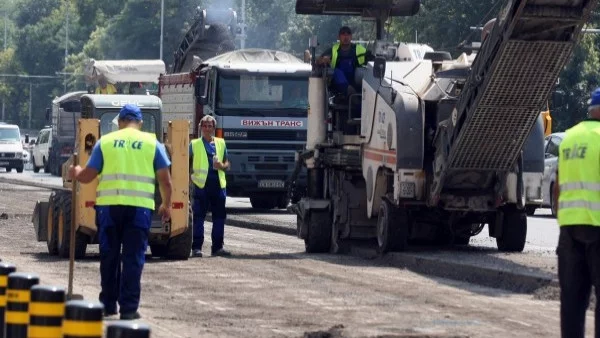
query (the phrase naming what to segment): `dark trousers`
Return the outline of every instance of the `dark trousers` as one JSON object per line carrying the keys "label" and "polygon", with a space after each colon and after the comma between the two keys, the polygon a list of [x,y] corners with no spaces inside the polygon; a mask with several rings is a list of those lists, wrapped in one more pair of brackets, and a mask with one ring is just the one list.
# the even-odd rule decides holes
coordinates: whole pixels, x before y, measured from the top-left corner
{"label": "dark trousers", "polygon": [[141,277],[144,264],[151,218],[151,209],[126,206],[98,207],[101,286],[99,299],[104,305],[106,312],[115,314],[118,301],[121,313],[133,313],[137,311],[139,306],[141,289]]}
{"label": "dark trousers", "polygon": [[595,289],[596,298],[595,317],[595,337],[600,338],[600,228],[589,226],[561,226],[557,251],[558,257],[558,273],[561,291],[561,330],[563,338],[583,338],[585,334],[585,319],[586,311],[589,305],[589,300],[592,284]]}
{"label": "dark trousers", "polygon": [[212,221],[213,225],[211,234],[212,244],[211,252],[215,252],[223,248],[224,236],[224,227],[226,216],[225,203],[226,205],[226,190],[221,188],[218,181],[209,177],[204,188],[200,188],[194,184],[193,220],[194,229],[193,230],[193,239],[192,250],[198,250],[202,249],[204,238],[204,222],[209,208],[212,214]]}

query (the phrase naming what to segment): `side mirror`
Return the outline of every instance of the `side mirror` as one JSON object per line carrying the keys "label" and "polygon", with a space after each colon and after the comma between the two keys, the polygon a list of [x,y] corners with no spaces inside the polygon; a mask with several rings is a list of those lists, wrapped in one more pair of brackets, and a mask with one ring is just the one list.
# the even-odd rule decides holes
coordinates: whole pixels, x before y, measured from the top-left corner
{"label": "side mirror", "polygon": [[376,57],[374,61],[373,72],[373,76],[376,78],[381,79],[384,77],[386,68],[386,62],[385,58],[381,57]]}
{"label": "side mirror", "polygon": [[29,144],[30,142],[30,138],[28,134],[25,134],[25,144]]}
{"label": "side mirror", "polygon": [[203,105],[207,104],[208,100],[207,86],[206,85],[207,80],[207,76],[204,74],[199,76],[196,80],[195,87],[195,96],[197,100],[197,103]]}
{"label": "side mirror", "polygon": [[46,108],[46,121],[50,121],[51,114],[51,110],[50,108]]}

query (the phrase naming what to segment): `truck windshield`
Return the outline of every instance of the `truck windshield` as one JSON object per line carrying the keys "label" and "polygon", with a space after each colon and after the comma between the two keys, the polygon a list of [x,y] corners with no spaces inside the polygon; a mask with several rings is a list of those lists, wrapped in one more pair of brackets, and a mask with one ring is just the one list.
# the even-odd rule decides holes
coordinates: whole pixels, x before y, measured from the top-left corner
{"label": "truck windshield", "polygon": [[308,106],[308,77],[303,77],[284,75],[242,74],[238,75],[232,74],[220,74],[218,79],[217,96],[217,108],[228,109],[267,109],[265,110],[291,109],[306,110]]}
{"label": "truck windshield", "polygon": [[20,136],[19,129],[13,128],[0,128],[0,141],[14,141],[19,142],[20,140]]}
{"label": "truck windshield", "polygon": [[[114,131],[118,130],[117,117],[119,111],[111,111],[100,114],[100,132],[101,136]],[[155,134],[156,132],[156,120],[154,115],[149,113],[143,113],[142,116],[143,119],[142,130],[143,131]]]}

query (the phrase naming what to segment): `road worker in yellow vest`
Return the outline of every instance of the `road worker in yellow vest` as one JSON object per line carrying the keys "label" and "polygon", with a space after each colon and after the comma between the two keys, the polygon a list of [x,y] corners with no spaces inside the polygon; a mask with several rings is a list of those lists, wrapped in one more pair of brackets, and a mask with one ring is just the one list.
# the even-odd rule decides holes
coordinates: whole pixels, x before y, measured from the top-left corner
{"label": "road worker in yellow vest", "polygon": [[317,60],[317,64],[322,65],[329,64],[334,70],[332,81],[335,90],[339,93],[349,95],[357,93],[357,89],[354,85],[354,76],[356,68],[363,65],[373,57],[371,55],[363,45],[352,43],[352,32],[349,27],[344,26],[340,28],[338,36],[339,42],[335,44],[324,52],[321,55]]}
{"label": "road worker in yellow vest", "polygon": [[117,94],[117,90],[115,86],[113,84],[109,83],[105,76],[104,75],[100,75],[98,79],[98,83],[99,85],[95,90],[95,94]]}
{"label": "road worker in yellow vest", "polygon": [[199,126],[201,137],[192,141],[190,147],[191,166],[192,170],[191,179],[193,183],[193,225],[194,223],[192,250],[192,257],[202,257],[202,248],[204,240],[204,223],[209,207],[212,213],[211,256],[228,256],[232,254],[224,249],[224,228],[226,216],[225,206],[226,202],[226,177],[225,170],[230,169],[230,163],[227,158],[227,152],[225,140],[214,136],[216,128],[216,121],[212,116],[206,115],[201,120]]}
{"label": "road worker in yellow vest", "polygon": [[85,168],[70,166],[69,175],[82,183],[88,183],[99,176],[99,183],[97,189],[96,206],[100,259],[101,289],[99,299],[103,303],[106,316],[117,314],[117,302],[121,319],[128,320],[140,318],[138,310],[141,290],[141,277],[144,264],[152,215],[155,205],[155,181],[158,180],[163,196],[158,212],[162,217],[163,222],[170,220],[171,208],[171,179],[169,169],[170,163],[163,145],[157,141],[155,135],[141,131],[143,120],[140,108],[132,104],[127,104],[120,111],[118,117],[119,130],[103,135],[93,148],[90,158]]}
{"label": "road worker in yellow vest", "polygon": [[558,263],[558,273],[561,292],[561,325],[562,337],[584,338],[585,328],[585,318],[592,286],[594,286],[596,298],[595,317],[595,337],[600,337],[600,269],[600,87],[593,92],[589,102],[588,119],[567,130],[559,149],[557,180],[554,196],[558,196],[558,222],[560,226],[559,242],[557,247]]}

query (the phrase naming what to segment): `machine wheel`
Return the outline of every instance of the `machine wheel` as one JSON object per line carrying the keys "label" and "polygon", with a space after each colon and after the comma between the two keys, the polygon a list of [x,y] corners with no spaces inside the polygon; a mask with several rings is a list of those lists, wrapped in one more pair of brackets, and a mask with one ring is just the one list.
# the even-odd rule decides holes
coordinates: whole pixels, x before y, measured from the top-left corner
{"label": "machine wheel", "polygon": [[59,207],[59,196],[57,192],[53,192],[49,198],[48,215],[46,227],[47,227],[47,245],[48,251],[50,255],[58,255],[58,240],[57,227]]}
{"label": "machine wheel", "polygon": [[190,255],[192,247],[193,235],[193,211],[190,205],[188,216],[188,226],[187,230],[183,233],[177,236],[170,239],[166,249],[165,256],[166,259],[177,260],[187,260]]}
{"label": "machine wheel", "polygon": [[525,208],[527,216],[532,216],[534,215],[537,208],[538,207],[532,206],[526,206],[526,208]]}
{"label": "machine wheel", "polygon": [[470,237],[472,236],[463,235],[462,236],[458,236],[454,237],[454,244],[457,245],[468,245],[470,241]]}
{"label": "machine wheel", "polygon": [[[59,207],[58,216],[58,252],[60,257],[69,258],[70,237],[71,217],[71,195],[67,193],[62,196]],[[85,257],[88,240],[88,236],[78,231],[75,235],[75,259],[80,259]]]}
{"label": "machine wheel", "polygon": [[190,206],[188,224],[187,230],[181,234],[169,239],[167,244],[154,244],[150,245],[151,255],[154,257],[160,257],[171,260],[186,260],[189,258],[191,251],[193,235],[193,213]]}
{"label": "machine wheel", "polygon": [[305,239],[305,249],[307,253],[325,253],[330,251],[332,227],[332,221],[329,210],[309,210],[308,216],[308,228],[307,235]]}
{"label": "machine wheel", "polygon": [[381,202],[378,215],[377,228],[377,248],[379,253],[382,254],[389,252],[403,251],[406,249],[408,240],[408,221],[406,213],[403,211],[397,210],[389,201],[384,199]]}
{"label": "machine wheel", "polygon": [[500,251],[507,252],[522,252],[526,241],[527,227],[527,218],[525,212],[514,207],[503,210],[503,219],[501,231],[501,235],[496,238],[497,246]]}
{"label": "machine wheel", "polygon": [[267,209],[269,210],[275,208],[277,205],[277,200],[271,197],[267,196],[250,196],[250,201],[252,208],[257,209]]}
{"label": "machine wheel", "polygon": [[37,167],[35,163],[35,157],[32,157],[32,161],[33,171],[34,173],[38,173],[39,172],[41,167]]}

